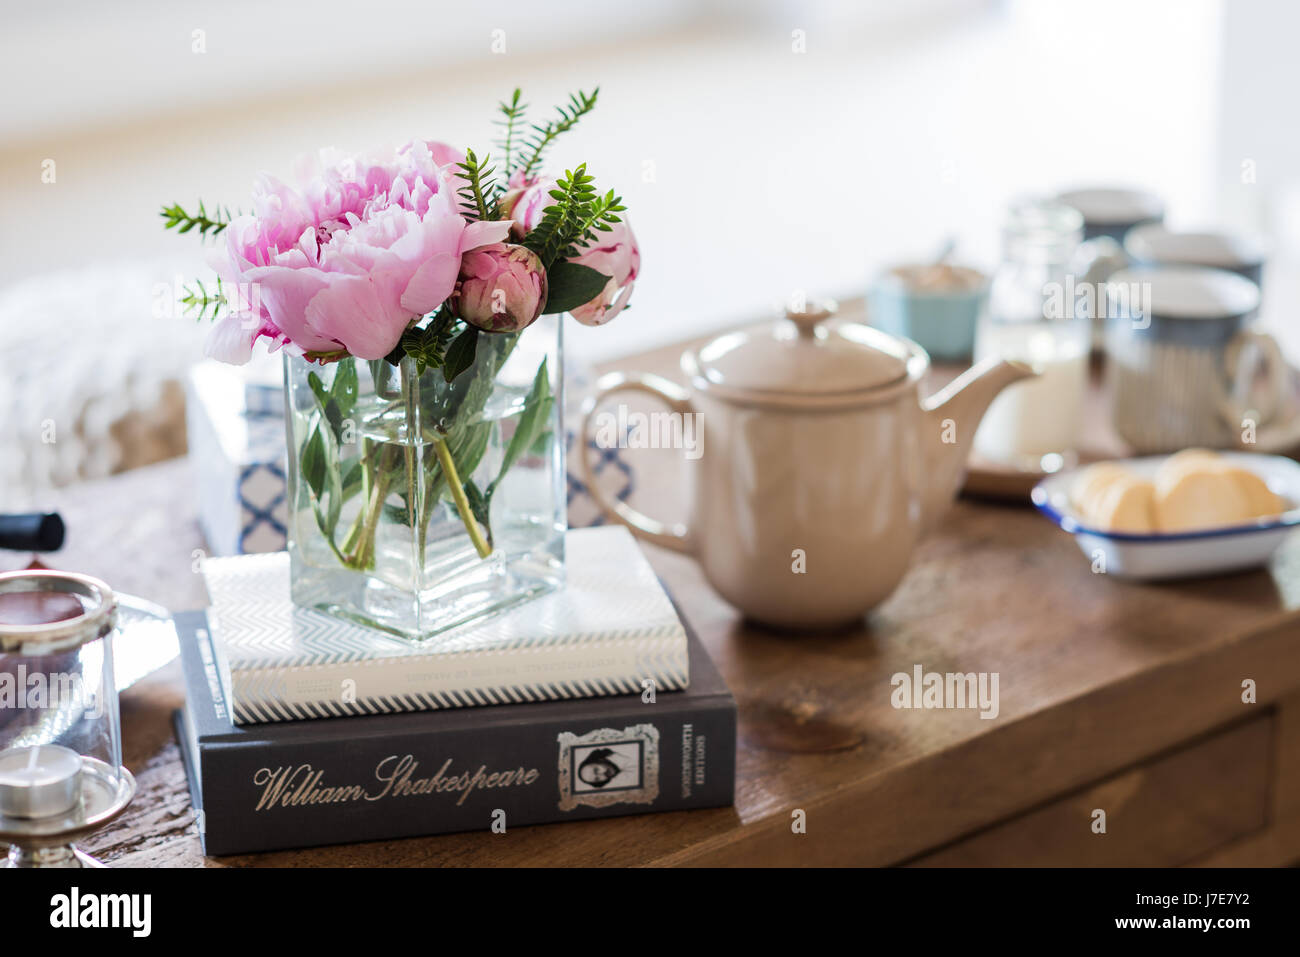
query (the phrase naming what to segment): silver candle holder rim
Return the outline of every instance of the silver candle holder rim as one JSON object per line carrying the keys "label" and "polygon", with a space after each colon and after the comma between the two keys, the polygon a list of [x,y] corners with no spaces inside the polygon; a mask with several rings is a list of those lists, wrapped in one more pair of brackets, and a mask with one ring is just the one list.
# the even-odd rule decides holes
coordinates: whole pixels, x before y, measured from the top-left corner
{"label": "silver candle holder rim", "polygon": [[74,618],[42,624],[0,624],[0,653],[15,653],[34,656],[70,650],[110,635],[116,626],[117,605],[113,590],[102,580],[84,574],[41,569],[30,569],[0,573],[0,594],[55,592],[70,594],[93,601],[94,605]]}

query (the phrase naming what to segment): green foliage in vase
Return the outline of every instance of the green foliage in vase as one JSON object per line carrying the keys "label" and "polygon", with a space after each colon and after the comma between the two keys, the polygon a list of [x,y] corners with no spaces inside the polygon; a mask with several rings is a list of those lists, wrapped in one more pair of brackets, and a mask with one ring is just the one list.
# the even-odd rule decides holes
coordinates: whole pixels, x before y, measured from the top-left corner
{"label": "green foliage in vase", "polygon": [[[359,571],[374,567],[376,535],[381,522],[410,527],[421,555],[435,511],[443,504],[459,513],[482,555],[492,552],[491,503],[501,483],[520,458],[544,453],[555,406],[547,360],[542,361],[514,419],[514,432],[500,438],[505,444],[500,463],[480,483],[474,479],[492,442],[493,430],[502,428],[501,421],[483,413],[495,390],[497,376],[515,348],[519,335],[480,336],[481,346],[470,369],[449,381],[443,374],[419,374],[412,360],[395,367],[379,359],[369,364],[374,390],[403,429],[420,425],[418,440],[395,433],[386,439],[373,427],[358,431],[356,420],[382,420],[384,410],[364,409],[358,403],[357,360],[348,357],[333,365],[335,378],[328,385],[314,369],[306,377],[315,401],[301,433],[307,436],[293,453],[319,529],[340,562]],[[346,530],[339,525],[343,505],[359,495],[362,503]]]}
{"label": "green foliage in vase", "polygon": [[347,438],[347,425],[352,419],[359,394],[359,379],[354,359],[349,357],[336,363],[333,381],[328,390],[315,370],[307,378],[317,405],[310,418],[306,440],[296,454],[300,477],[310,490],[312,508],[319,527],[340,561],[347,564],[351,561],[335,545],[334,538],[344,502],[360,489],[364,473],[361,461],[343,461],[340,450]]}

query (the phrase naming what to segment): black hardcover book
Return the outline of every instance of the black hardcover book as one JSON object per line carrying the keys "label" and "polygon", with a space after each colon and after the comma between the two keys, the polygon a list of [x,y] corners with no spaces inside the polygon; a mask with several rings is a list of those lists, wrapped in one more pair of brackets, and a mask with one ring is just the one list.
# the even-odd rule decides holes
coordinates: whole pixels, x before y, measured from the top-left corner
{"label": "black hardcover book", "polygon": [[176,615],[188,700],[175,719],[205,853],[222,855],[631,814],[729,805],[733,802],[736,752],[736,703],[697,638],[689,634],[690,684],[687,690],[624,696],[239,726],[230,721],[204,613]]}

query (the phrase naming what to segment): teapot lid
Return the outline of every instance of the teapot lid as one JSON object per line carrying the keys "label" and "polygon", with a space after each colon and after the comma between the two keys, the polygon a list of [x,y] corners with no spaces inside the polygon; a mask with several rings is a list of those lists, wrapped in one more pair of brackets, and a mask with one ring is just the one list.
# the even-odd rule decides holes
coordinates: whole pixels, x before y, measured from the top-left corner
{"label": "teapot lid", "polygon": [[864,324],[831,320],[837,307],[833,301],[810,302],[802,309],[786,308],[784,319],[763,327],[724,334],[684,357],[683,364],[688,373],[703,380],[702,384],[735,393],[754,393],[771,398],[779,396],[828,398],[855,394],[895,384],[907,377],[911,353],[905,342]]}

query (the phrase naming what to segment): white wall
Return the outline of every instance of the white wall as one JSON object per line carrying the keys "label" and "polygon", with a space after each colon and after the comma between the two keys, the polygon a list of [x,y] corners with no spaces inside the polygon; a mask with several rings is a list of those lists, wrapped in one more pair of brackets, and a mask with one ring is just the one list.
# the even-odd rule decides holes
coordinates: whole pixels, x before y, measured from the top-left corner
{"label": "white wall", "polygon": [[[473,144],[490,142],[493,104],[517,83],[539,109],[581,86],[602,85],[602,107],[553,156],[557,167],[586,159],[600,180],[622,190],[643,248],[643,272],[631,312],[607,329],[581,330],[570,341],[590,355],[623,353],[761,313],[796,289],[844,295],[860,290],[872,268],[930,250],[952,231],[977,262],[993,257],[1000,208],[1016,192],[1112,180],[1158,188],[1177,218],[1209,219],[1217,204],[1220,7],[1219,2],[930,2],[919,11],[890,1],[861,16],[856,5],[715,2],[702,20],[688,4],[536,4],[440,5],[317,0],[314,16],[251,1],[155,7],[128,0],[115,4],[66,3],[63,21],[9,19],[0,35],[0,86],[8,100],[0,116],[0,284],[64,266],[169,255],[194,245],[160,230],[156,207],[172,200],[239,203],[261,167],[287,175],[296,154],[324,145],[358,148],[420,136]],[[557,30],[557,10],[597,10],[582,31]],[[205,54],[191,53],[191,28],[207,23]],[[490,54],[491,30],[505,25],[507,53]],[[57,161],[57,183],[40,183],[41,161]],[[805,30],[806,53],[794,52],[795,30]]]}
{"label": "white wall", "polygon": [[1300,59],[1295,48],[1300,32],[1300,5],[1254,0],[1235,0],[1224,7],[1222,37],[1223,54],[1218,105],[1217,174],[1221,216],[1228,221],[1272,232],[1286,252],[1300,252],[1300,126],[1295,121],[1294,97],[1300,92]]}

